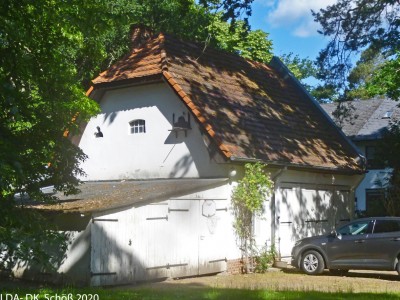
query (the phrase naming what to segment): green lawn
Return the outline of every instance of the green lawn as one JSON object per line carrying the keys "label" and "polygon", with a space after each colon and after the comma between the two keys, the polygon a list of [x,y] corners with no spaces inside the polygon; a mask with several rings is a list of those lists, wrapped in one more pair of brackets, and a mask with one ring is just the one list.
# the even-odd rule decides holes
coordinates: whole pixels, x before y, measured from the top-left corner
{"label": "green lawn", "polygon": [[[85,289],[67,288],[63,289],[49,288],[43,288],[36,290],[27,288],[23,289],[13,288],[0,288],[1,293],[0,300],[17,300],[16,296],[21,300],[33,300],[37,299],[54,300],[117,300],[140,299],[153,300],[198,299],[205,299],[209,300],[220,299],[231,299],[235,300],[252,299],[364,299],[400,299],[400,294],[386,293],[352,293],[348,292],[342,293],[327,293],[311,291],[280,291],[258,290],[230,289],[222,289],[206,287],[199,287],[177,286],[166,288],[158,288],[140,287],[128,289],[123,289],[89,288]],[[35,299],[34,295],[39,295]]]}

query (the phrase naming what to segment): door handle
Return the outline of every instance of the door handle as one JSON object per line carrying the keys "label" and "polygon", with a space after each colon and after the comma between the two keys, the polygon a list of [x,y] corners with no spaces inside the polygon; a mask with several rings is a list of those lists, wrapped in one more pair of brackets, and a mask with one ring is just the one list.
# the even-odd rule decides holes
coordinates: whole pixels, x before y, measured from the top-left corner
{"label": "door handle", "polygon": [[391,241],[400,241],[400,237],[396,238],[392,238]]}
{"label": "door handle", "polygon": [[355,243],[363,243],[366,241],[362,239],[360,240],[355,240]]}

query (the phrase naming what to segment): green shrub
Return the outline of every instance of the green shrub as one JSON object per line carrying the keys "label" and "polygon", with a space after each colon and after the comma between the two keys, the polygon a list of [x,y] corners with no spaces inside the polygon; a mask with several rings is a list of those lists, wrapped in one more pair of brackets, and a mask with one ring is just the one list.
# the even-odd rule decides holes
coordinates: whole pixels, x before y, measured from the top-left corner
{"label": "green shrub", "polygon": [[259,253],[255,258],[255,272],[258,273],[264,273],[274,264],[276,257],[276,253],[275,248],[276,247],[272,246],[269,250],[265,248],[261,251]]}

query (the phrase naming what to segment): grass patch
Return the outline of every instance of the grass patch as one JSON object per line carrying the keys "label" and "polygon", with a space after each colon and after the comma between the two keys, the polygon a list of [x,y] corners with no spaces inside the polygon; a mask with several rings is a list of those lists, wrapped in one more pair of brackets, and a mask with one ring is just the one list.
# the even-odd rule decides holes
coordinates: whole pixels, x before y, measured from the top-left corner
{"label": "grass patch", "polygon": [[[53,300],[129,300],[133,299],[150,300],[200,299],[208,300],[233,299],[231,300],[254,299],[334,299],[361,299],[365,300],[372,299],[400,299],[400,293],[362,293],[340,292],[331,293],[312,291],[283,291],[261,290],[235,289],[204,287],[196,287],[184,285],[177,285],[173,287],[163,288],[137,287],[128,289],[116,288],[87,288],[83,289],[73,288],[42,288],[38,289],[26,288],[0,288],[1,295],[0,300],[15,300],[17,294],[20,300],[32,300],[36,299]],[[37,299],[28,295],[38,295]]]}

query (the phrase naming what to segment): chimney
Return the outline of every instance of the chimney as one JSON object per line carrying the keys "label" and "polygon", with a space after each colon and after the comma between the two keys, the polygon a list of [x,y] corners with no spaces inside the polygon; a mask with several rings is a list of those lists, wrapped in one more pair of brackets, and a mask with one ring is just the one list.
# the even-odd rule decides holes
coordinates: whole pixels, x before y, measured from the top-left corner
{"label": "chimney", "polygon": [[143,45],[149,40],[151,39],[153,35],[153,31],[148,27],[144,25],[138,24],[132,24],[130,28],[130,49],[132,50],[140,48]]}

